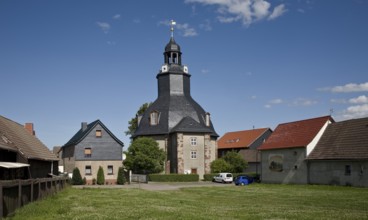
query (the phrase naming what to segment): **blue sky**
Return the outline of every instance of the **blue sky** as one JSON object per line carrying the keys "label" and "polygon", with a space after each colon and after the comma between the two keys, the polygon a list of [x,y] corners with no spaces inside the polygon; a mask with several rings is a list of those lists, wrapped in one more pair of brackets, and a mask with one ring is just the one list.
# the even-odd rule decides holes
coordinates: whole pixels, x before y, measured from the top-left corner
{"label": "blue sky", "polygon": [[125,136],[129,120],[133,117],[141,104],[155,100],[157,96],[157,86],[156,75],[164,61],[163,54],[164,48],[170,37],[169,22],[173,18],[177,23],[174,34],[176,42],[181,46],[183,63],[188,66],[191,77],[191,96],[210,114],[216,130],[221,137],[225,132],[264,127],[274,128],[281,123],[328,115],[333,108],[332,116],[338,121],[368,116],[368,1],[364,0],[309,0],[291,1],[271,0],[157,0],[153,1],[133,0],[122,1],[62,0],[0,0],[0,115],[21,123],[34,122],[36,134],[49,148],[65,144],[80,128],[82,122],[90,122],[99,119],[120,139],[129,147],[129,137]]}

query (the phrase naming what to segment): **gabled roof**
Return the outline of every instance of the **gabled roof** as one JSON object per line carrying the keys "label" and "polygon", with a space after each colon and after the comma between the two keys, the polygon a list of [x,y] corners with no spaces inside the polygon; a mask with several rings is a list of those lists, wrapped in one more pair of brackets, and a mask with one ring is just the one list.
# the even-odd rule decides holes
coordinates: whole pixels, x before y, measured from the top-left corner
{"label": "gabled roof", "polygon": [[367,118],[355,119],[334,123],[329,125],[314,149],[308,157],[307,159],[316,160],[322,159],[327,160],[334,159],[332,160],[357,159],[368,159],[368,116]]}
{"label": "gabled roof", "polygon": [[210,133],[212,132],[211,128],[205,126],[199,123],[192,118],[190,117],[185,117],[170,131],[173,132],[193,132],[193,131],[197,132]]}
{"label": "gabled roof", "polygon": [[41,160],[54,161],[58,160],[54,154],[35,136],[25,129],[24,126],[4,117],[0,116],[0,135],[3,143],[1,143],[2,146],[6,146],[15,150],[21,154],[24,157],[28,159],[34,159]]}
{"label": "gabled roof", "polygon": [[259,138],[267,131],[271,129],[267,128],[261,128],[259,129],[245,130],[241,131],[229,132],[225,133],[218,141],[218,149],[224,149],[243,148],[247,148],[252,144]]}
{"label": "gabled roof", "polygon": [[122,146],[124,146],[123,142],[121,142],[106,126],[99,120],[97,120],[89,124],[87,124],[87,128],[84,130],[82,130],[82,127],[63,147],[69,146],[71,145],[75,145],[81,142],[95,127],[99,124],[114,140]]}
{"label": "gabled roof", "polygon": [[263,144],[257,149],[261,150],[280,149],[284,148],[305,147],[315,138],[317,134],[325,124],[329,121],[334,122],[333,118],[330,115],[321,117],[292,122],[281,124],[279,124],[271,135],[264,144]]}

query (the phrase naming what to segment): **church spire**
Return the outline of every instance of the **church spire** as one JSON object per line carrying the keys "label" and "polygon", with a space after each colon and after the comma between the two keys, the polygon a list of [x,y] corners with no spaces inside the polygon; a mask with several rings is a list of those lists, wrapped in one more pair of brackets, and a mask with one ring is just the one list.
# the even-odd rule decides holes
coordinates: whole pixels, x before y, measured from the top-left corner
{"label": "church spire", "polygon": [[164,55],[164,60],[165,64],[170,64],[168,65],[174,64],[181,65],[181,55],[180,46],[175,42],[174,37],[174,27],[176,24],[177,23],[173,20],[171,20],[170,25],[171,37],[169,43],[166,45]]}
{"label": "church spire", "polygon": [[177,23],[173,20],[172,19],[170,24],[171,28],[170,27],[171,34],[171,38],[174,38],[174,27],[176,24]]}

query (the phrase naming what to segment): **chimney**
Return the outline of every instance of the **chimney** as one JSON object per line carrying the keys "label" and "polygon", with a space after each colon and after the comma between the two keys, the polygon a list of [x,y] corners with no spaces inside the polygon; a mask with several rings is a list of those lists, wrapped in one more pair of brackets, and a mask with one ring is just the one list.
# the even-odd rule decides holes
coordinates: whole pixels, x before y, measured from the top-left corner
{"label": "chimney", "polygon": [[25,123],[24,127],[28,132],[34,136],[35,136],[35,133],[33,123]]}
{"label": "chimney", "polygon": [[208,128],[210,125],[210,113],[208,112],[206,112],[205,123]]}
{"label": "chimney", "polygon": [[81,129],[83,133],[87,128],[87,124],[88,126],[87,122],[82,122],[81,125]]}

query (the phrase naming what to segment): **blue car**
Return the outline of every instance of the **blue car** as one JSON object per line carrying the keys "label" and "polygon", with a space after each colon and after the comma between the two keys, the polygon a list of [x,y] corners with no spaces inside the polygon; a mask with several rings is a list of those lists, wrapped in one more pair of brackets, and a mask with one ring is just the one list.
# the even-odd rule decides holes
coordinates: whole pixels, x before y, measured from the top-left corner
{"label": "blue car", "polygon": [[235,185],[247,185],[253,183],[254,179],[252,177],[245,175],[239,175],[241,176],[237,176],[234,181]]}

